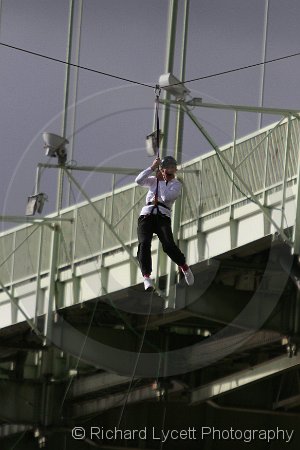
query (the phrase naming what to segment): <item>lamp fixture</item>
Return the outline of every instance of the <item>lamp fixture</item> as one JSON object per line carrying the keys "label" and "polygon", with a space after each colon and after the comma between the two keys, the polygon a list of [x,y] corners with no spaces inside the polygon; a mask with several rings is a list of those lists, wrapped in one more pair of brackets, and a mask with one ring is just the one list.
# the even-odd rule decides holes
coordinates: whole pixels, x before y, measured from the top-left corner
{"label": "lamp fixture", "polygon": [[46,156],[54,157],[58,157],[58,161],[61,165],[65,164],[67,157],[67,152],[64,146],[70,142],[65,138],[58,135],[52,133],[44,132],[43,135],[44,147],[46,150]]}
{"label": "lamp fixture", "polygon": [[[155,131],[150,134],[146,136],[146,149],[149,156],[155,156],[157,153],[158,148],[157,135],[157,131]],[[160,145],[163,138],[163,134],[160,129],[159,134],[159,143]]]}
{"label": "lamp fixture", "polygon": [[184,99],[186,95],[188,95],[190,92],[179,79],[177,79],[174,75],[170,73],[165,73],[167,74],[162,74],[159,79],[159,86],[163,89],[170,93],[172,95],[176,97],[176,99]]}
{"label": "lamp fixture", "polygon": [[28,200],[26,210],[26,216],[31,216],[35,215],[36,212],[41,213],[43,209],[45,201],[49,200],[48,199],[48,196],[44,193],[39,193],[28,197]]}

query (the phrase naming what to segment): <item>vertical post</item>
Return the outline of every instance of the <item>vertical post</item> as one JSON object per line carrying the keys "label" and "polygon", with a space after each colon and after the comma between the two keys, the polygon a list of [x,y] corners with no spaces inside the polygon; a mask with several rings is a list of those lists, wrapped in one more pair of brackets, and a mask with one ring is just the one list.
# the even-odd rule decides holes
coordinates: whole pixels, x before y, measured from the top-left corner
{"label": "vertical post", "polygon": [[[267,176],[268,172],[269,152],[269,145],[270,135],[269,133],[266,139],[265,157],[264,174],[263,193],[263,205],[265,205],[267,200]],[[270,233],[271,225],[270,223],[264,215],[263,221],[264,219],[264,235],[266,235]]]}
{"label": "vertical post", "polygon": [[[235,162],[236,146],[237,129],[238,117],[238,113],[236,110],[234,113],[234,123],[233,142],[233,147],[232,164],[233,168],[235,166]],[[230,220],[232,217],[232,205],[233,199],[234,185],[233,181],[232,181],[231,187],[230,200]],[[231,169],[231,174],[232,180],[233,180],[234,180],[234,173]]]}
{"label": "vertical post", "polygon": [[[266,60],[267,44],[268,25],[269,5],[269,0],[265,0],[265,9],[264,20],[263,41],[262,57],[262,61],[264,64]],[[259,106],[262,107],[263,105],[264,96],[265,74],[265,64],[262,65],[261,82],[260,89]],[[262,126],[262,119],[263,117],[261,112],[258,117],[258,128],[260,129]]]}
{"label": "vertical post", "polygon": [[55,296],[56,276],[57,272],[58,252],[59,236],[59,232],[60,228],[58,224],[52,224],[52,237],[51,246],[50,261],[49,282],[48,305],[46,317],[44,330],[44,334],[46,337],[46,343],[49,344],[51,343],[52,335],[53,313],[54,308],[55,304]]}
{"label": "vertical post", "polygon": [[203,234],[201,228],[202,222],[201,224],[203,209],[202,203],[203,197],[203,182],[202,178],[203,168],[203,159],[201,158],[200,160],[198,178],[199,176],[199,195],[197,208],[198,214],[197,236],[198,242],[198,253],[199,261],[203,259],[204,259],[205,251],[205,237],[204,232]]}
{"label": "vertical post", "polygon": [[[175,47],[176,33],[176,28],[178,8],[178,0],[169,0],[169,11],[168,22],[167,41],[165,73],[173,72],[174,58]],[[163,114],[163,132],[164,136],[162,144],[161,155],[162,157],[165,156],[168,143],[168,134],[170,113],[170,109],[165,106]],[[166,92],[164,97],[166,100],[170,100],[170,94]]]}
{"label": "vertical post", "polygon": [[[135,218],[134,209],[133,207],[130,214],[130,244],[132,247],[133,241],[133,227],[136,226],[135,222]],[[137,266],[132,264],[132,262],[130,262],[130,280],[131,285],[132,285],[136,284],[137,274]],[[135,203],[136,193],[136,185],[135,185],[132,190],[132,205],[136,204]]]}
{"label": "vertical post", "polygon": [[41,226],[39,230],[39,248],[37,264],[37,268],[36,289],[36,297],[34,324],[37,325],[37,317],[39,313],[40,309],[39,310],[40,292],[40,284],[41,286],[40,279],[42,263],[42,247],[44,230],[44,226]]}
{"label": "vertical post", "polygon": [[0,0],[0,37],[1,35],[2,21],[2,8],[3,10],[2,0]]}
{"label": "vertical post", "polygon": [[[78,226],[78,208],[74,208],[73,213],[73,221],[74,219],[73,226],[73,240],[71,250],[71,266],[72,280],[73,300],[73,304],[78,303],[79,301],[79,278],[76,278],[75,266],[74,259],[75,261],[76,249],[76,244],[77,240],[76,238]],[[70,184],[69,185],[71,188]]]}
{"label": "vertical post", "polygon": [[[104,247],[105,239],[105,233],[106,227],[104,222],[102,222],[102,226],[101,245],[101,251],[100,255],[99,266],[101,281],[101,295],[103,295],[107,293],[107,277],[108,269],[104,267],[103,260],[103,254],[105,251]],[[108,197],[105,197],[104,204],[104,209],[103,213],[104,217],[106,217],[107,207],[107,201]]]}
{"label": "vertical post", "polygon": [[[187,47],[188,29],[189,7],[190,3],[189,0],[185,0],[184,7],[183,30],[182,46],[181,63],[181,68],[180,79],[183,81],[185,77],[186,65],[186,53]],[[184,110],[180,104],[177,114],[176,132],[175,151],[175,158],[180,165],[182,161],[182,144],[183,138],[184,116]]]}
{"label": "vertical post", "polygon": [[265,204],[266,197],[267,181],[268,168],[269,156],[269,140],[270,136],[269,133],[266,139],[265,157],[264,176],[264,181],[263,185],[264,193],[264,200],[263,204]]}
{"label": "vertical post", "polygon": [[293,233],[293,253],[297,255],[300,255],[300,140],[299,138],[298,159],[297,181],[296,205],[296,212],[295,223]]}
{"label": "vertical post", "polygon": [[[184,5],[183,32],[182,43],[181,68],[180,79],[183,81],[185,77],[186,63],[186,56],[188,32],[188,28],[189,8],[190,4],[189,0],[185,0]],[[180,104],[177,114],[176,130],[175,151],[174,157],[180,165],[182,161],[182,145],[183,139],[184,117],[184,110]],[[166,294],[169,298],[169,307],[175,307],[175,286],[176,268],[175,264],[169,258],[168,263],[168,270]],[[182,195],[177,200],[174,206],[173,211],[172,225],[175,241],[178,241],[178,234],[180,227],[180,216],[182,200]]]}
{"label": "vertical post", "polygon": [[[78,81],[78,75],[79,71],[78,67],[73,67],[74,78],[73,81],[73,92],[74,106],[72,110],[72,117],[70,123],[69,144],[68,148],[69,154],[69,160],[72,160],[74,156],[74,139],[76,119],[77,106],[76,105],[77,101]],[[74,36],[75,44],[75,49],[73,57],[73,61],[75,65],[79,64],[81,41],[82,20],[83,8],[83,0],[78,0],[77,10],[77,26],[76,35]],[[71,183],[68,179],[67,190],[67,203],[69,207],[71,200]]]}
{"label": "vertical post", "polygon": [[[231,184],[230,201],[230,205],[229,222],[230,232],[231,248],[232,248],[236,247],[237,243],[237,221],[233,219],[233,206],[234,182],[234,173],[232,169],[231,171],[231,180],[232,178]],[[238,116],[238,112],[234,110],[234,119],[233,140],[232,163],[233,168],[235,166],[236,144],[237,132]]]}
{"label": "vertical post", "polygon": [[64,94],[64,106],[61,131],[62,136],[66,138],[66,134],[68,115],[69,93],[70,81],[70,67],[69,63],[71,62],[72,48],[73,23],[74,21],[74,0],[69,0],[69,11],[68,34],[67,48],[66,57],[66,71],[65,75]]}
{"label": "vertical post", "polygon": [[[46,316],[44,333],[46,337],[46,342],[48,345],[51,341],[52,335],[53,311],[55,292],[57,265],[57,261],[59,241],[59,225],[53,224],[50,259],[49,288],[48,308]],[[69,0],[69,10],[68,35],[66,61],[66,66],[64,90],[64,101],[61,133],[62,137],[66,137],[69,97],[70,71],[70,66],[72,49],[72,38],[74,14],[74,0]],[[62,207],[63,195],[63,188],[64,172],[63,167],[58,169],[58,173],[56,207],[56,211],[58,216],[60,215],[60,211]]]}
{"label": "vertical post", "polygon": [[[70,67],[69,63],[71,62],[72,46],[73,20],[74,22],[74,0],[69,0],[69,12],[68,35],[67,49],[66,60],[66,68],[64,88],[64,99],[63,114],[61,130],[61,136],[66,137],[67,122],[68,116],[69,93],[70,77]],[[61,167],[58,171],[58,179],[57,194],[56,205],[58,216],[62,207],[63,197],[63,190],[64,172]]]}
{"label": "vertical post", "polygon": [[281,208],[281,223],[280,227],[282,231],[284,229],[285,213],[285,205],[286,189],[287,185],[288,163],[289,157],[291,142],[291,118],[289,115],[287,123],[287,130],[285,146],[284,159],[283,181],[282,193]]}
{"label": "vertical post", "polygon": [[[14,283],[13,285],[14,275],[15,260],[16,254],[16,237],[17,233],[15,232],[14,231],[13,238],[13,242],[12,247],[14,250],[12,254],[11,263],[11,270],[10,285],[10,289],[11,295],[14,295]],[[11,305],[11,311],[12,323],[16,323],[17,321],[17,314],[18,310],[15,304],[15,303],[12,302]]]}
{"label": "vertical post", "polygon": [[110,220],[110,224],[114,223],[113,222],[113,210],[114,208],[115,192],[116,174],[113,174],[112,179],[112,186],[111,203],[111,207]]}

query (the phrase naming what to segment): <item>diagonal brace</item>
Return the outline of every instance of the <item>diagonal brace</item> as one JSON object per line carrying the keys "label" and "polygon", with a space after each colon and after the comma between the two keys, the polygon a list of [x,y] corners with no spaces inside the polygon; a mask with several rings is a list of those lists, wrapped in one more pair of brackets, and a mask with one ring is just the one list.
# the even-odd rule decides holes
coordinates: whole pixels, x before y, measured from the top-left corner
{"label": "diagonal brace", "polygon": [[286,117],[283,117],[273,128],[266,133],[265,137],[263,137],[259,143],[253,147],[249,153],[243,158],[241,162],[238,163],[235,167],[236,169],[242,165],[254,152],[265,140],[271,136],[278,127],[282,124],[285,119],[286,121]]}
{"label": "diagonal brace", "polygon": [[116,232],[112,226],[100,212],[92,202],[87,194],[80,185],[70,172],[66,167],[63,167],[64,170],[69,178],[88,202],[94,210],[111,232],[113,235],[121,245],[124,250],[129,256],[130,260],[137,266],[139,267],[138,261],[132,256],[132,253],[130,249],[125,244]]}

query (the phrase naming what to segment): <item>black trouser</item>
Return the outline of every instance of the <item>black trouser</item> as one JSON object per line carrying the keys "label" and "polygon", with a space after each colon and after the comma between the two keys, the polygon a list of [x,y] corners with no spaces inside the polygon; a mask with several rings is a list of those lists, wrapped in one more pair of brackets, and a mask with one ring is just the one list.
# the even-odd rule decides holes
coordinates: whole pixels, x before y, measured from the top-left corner
{"label": "black trouser", "polygon": [[139,245],[137,255],[141,269],[143,275],[148,274],[150,275],[152,271],[151,245],[153,233],[156,233],[162,245],[164,251],[177,265],[181,266],[185,264],[185,257],[175,243],[174,240],[171,227],[171,219],[165,215],[157,214],[149,214],[151,215],[141,216],[138,219],[138,229],[137,229]]}

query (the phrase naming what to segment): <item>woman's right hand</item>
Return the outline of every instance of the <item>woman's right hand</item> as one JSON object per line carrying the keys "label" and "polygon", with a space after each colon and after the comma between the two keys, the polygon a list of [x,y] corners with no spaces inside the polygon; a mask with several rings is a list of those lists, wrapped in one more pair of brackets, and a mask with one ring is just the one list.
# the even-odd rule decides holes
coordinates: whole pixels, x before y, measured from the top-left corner
{"label": "woman's right hand", "polygon": [[151,166],[151,168],[153,171],[157,169],[158,168],[159,168],[161,161],[159,157],[157,157],[153,162]]}

